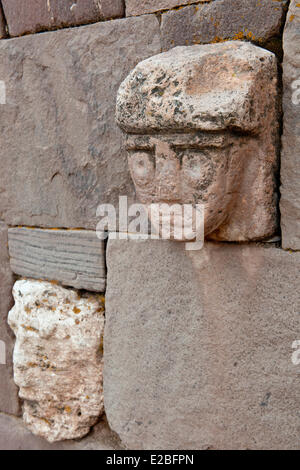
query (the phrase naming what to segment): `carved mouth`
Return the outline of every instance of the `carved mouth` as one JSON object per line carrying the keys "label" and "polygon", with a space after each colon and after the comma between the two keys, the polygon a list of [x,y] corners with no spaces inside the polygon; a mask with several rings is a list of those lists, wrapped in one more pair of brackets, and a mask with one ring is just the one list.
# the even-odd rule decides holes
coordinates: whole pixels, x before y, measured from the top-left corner
{"label": "carved mouth", "polygon": [[147,205],[148,217],[155,232],[161,239],[172,239],[180,241],[190,241],[200,237],[204,231],[204,217],[196,208],[191,205],[186,205],[175,203],[157,203],[153,204]]}

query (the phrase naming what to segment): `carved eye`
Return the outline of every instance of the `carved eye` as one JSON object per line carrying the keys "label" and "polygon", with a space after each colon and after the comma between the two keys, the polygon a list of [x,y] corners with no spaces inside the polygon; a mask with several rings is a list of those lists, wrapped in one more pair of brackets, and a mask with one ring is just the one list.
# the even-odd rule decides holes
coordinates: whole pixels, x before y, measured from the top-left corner
{"label": "carved eye", "polygon": [[212,160],[205,152],[191,150],[186,152],[185,153],[182,160],[182,169],[184,173],[185,177],[192,186],[198,189],[205,189],[211,184],[213,177],[213,165]]}
{"label": "carved eye", "polygon": [[140,181],[145,184],[153,179],[155,170],[154,165],[154,159],[150,151],[140,151],[136,152],[129,156],[129,164],[132,176],[135,180]]}

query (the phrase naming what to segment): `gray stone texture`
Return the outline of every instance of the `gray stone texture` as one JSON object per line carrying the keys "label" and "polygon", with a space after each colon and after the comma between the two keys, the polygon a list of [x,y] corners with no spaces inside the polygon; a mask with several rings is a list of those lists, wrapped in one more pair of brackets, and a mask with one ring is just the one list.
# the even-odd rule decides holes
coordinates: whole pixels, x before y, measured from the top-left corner
{"label": "gray stone texture", "polygon": [[6,19],[8,25],[9,35],[13,37],[31,33],[35,33],[43,31],[58,29],[66,27],[76,26],[125,16],[124,0],[25,0],[2,0],[3,9]]}
{"label": "gray stone texture", "polygon": [[119,85],[138,62],[160,52],[160,39],[159,24],[154,14],[141,17],[105,22],[87,26],[12,39],[0,42],[0,78],[6,82],[7,94],[7,104],[1,107],[0,126],[2,137],[0,155],[0,190],[1,194],[0,217],[10,225],[94,229],[97,223],[96,208],[104,202],[117,205],[119,195],[135,195],[127,164],[126,150],[122,150],[122,134],[115,122],[115,101]]}
{"label": "gray stone texture", "polygon": [[126,16],[136,16],[166,10],[178,7],[185,5],[193,4],[203,2],[208,2],[213,0],[142,0],[144,1],[138,0],[126,0]]}
{"label": "gray stone texture", "polygon": [[299,297],[298,293],[300,254],[287,252],[273,246],[216,244],[208,242],[202,251],[185,252],[184,244],[167,241],[120,241],[110,240],[108,246],[108,287],[106,297],[106,324],[104,348],[104,388],[105,406],[109,424],[129,449],[299,449],[299,402],[300,398],[299,377],[300,366],[292,363],[292,343],[300,338]]}
{"label": "gray stone texture", "polygon": [[5,412],[11,414],[20,415],[20,408],[18,396],[18,390],[13,380],[13,375],[12,358],[14,342],[14,336],[7,323],[7,319],[8,313],[13,304],[12,293],[12,289],[14,281],[12,272],[10,268],[8,251],[7,228],[3,222],[0,222],[0,341],[5,342],[6,358],[6,364],[0,364],[0,412]]}
{"label": "gray stone texture", "polygon": [[294,0],[292,0],[285,27],[283,38],[284,57],[283,66],[283,110],[284,114],[281,165],[281,213],[282,245],[286,249],[300,250],[300,138],[300,3]]}
{"label": "gray stone texture", "polygon": [[4,15],[2,6],[0,1],[0,39],[6,38],[7,36],[6,24]]}
{"label": "gray stone texture", "polygon": [[9,229],[9,241],[10,263],[12,271],[17,274],[29,278],[59,281],[64,285],[86,290],[100,292],[105,292],[106,276],[104,242],[98,239],[95,231],[81,230],[52,230],[17,228]]}
{"label": "gray stone texture", "polygon": [[232,39],[246,39],[261,45],[269,45],[271,50],[277,50],[277,44],[268,44],[278,36],[279,36],[285,16],[285,11],[288,1],[252,0],[217,0],[201,5],[191,5],[178,10],[171,11],[163,13],[161,26],[162,34],[163,50],[167,50],[174,46],[181,45],[203,44],[207,43],[216,42]]}
{"label": "gray stone texture", "polygon": [[33,435],[30,431],[26,429],[24,424],[21,419],[2,414],[0,414],[0,450],[122,450],[122,446],[118,437],[110,430],[105,417],[101,419],[88,436],[81,440],[73,440],[50,444],[45,439]]}

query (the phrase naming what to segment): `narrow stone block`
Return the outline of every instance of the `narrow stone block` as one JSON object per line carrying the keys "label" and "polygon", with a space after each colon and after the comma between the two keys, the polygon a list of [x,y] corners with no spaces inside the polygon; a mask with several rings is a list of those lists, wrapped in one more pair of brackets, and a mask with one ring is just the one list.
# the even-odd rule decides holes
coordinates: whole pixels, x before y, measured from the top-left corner
{"label": "narrow stone block", "polygon": [[14,37],[26,34],[69,27],[82,25],[110,19],[123,17],[125,13],[124,2],[123,0],[57,0],[2,0],[3,7],[8,26],[9,35]]}
{"label": "narrow stone block", "polygon": [[74,287],[78,289],[85,289],[91,291],[104,292],[106,279],[104,242],[98,239],[95,231],[75,230],[50,230],[19,228],[13,228],[9,230],[9,242],[10,262],[12,271],[17,274],[27,278],[42,279],[53,281],[58,281],[65,285]]}
{"label": "narrow stone block", "polygon": [[281,214],[282,242],[284,249],[300,250],[300,4],[297,0],[292,0],[290,6],[283,37],[284,58],[283,63],[283,110],[284,114],[283,123],[282,153],[281,162],[281,200],[280,204]]}
{"label": "narrow stone block", "polygon": [[20,405],[18,395],[18,390],[13,380],[12,356],[14,341],[14,336],[7,323],[7,319],[8,313],[13,304],[12,294],[12,290],[14,282],[13,274],[10,267],[8,251],[7,226],[2,222],[0,222],[0,340],[1,344],[0,369],[0,412],[4,412],[13,415],[20,415]]}

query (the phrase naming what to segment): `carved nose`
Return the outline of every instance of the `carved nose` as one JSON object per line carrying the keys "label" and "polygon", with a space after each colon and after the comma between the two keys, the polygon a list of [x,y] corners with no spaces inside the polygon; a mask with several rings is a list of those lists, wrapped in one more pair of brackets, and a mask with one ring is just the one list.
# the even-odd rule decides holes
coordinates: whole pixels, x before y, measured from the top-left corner
{"label": "carved nose", "polygon": [[157,191],[157,195],[160,200],[180,200],[180,187],[179,183],[180,169],[180,164],[176,156],[169,146],[166,145],[162,146],[157,146],[156,151],[156,173]]}
{"label": "carved nose", "polygon": [[180,200],[179,175],[179,171],[177,162],[170,159],[164,159],[158,158],[156,161],[156,171],[157,183],[158,187],[157,192],[159,199],[170,200]]}

